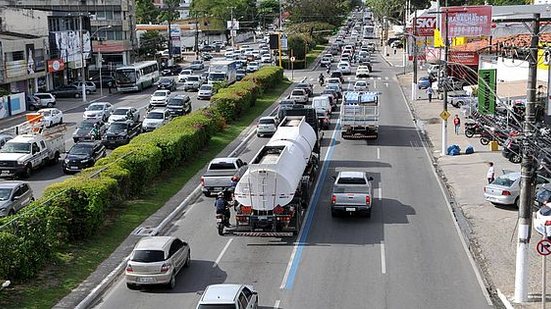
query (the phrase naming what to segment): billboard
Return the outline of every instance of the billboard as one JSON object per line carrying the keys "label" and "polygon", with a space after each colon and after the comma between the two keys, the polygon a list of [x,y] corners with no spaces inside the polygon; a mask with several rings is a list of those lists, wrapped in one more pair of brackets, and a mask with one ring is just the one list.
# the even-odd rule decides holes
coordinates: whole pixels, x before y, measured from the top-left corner
{"label": "billboard", "polygon": [[35,62],[35,49],[34,44],[26,44],[25,51],[26,51],[27,61],[27,74],[34,74],[36,69]]}
{"label": "billboard", "polygon": [[[448,32],[447,37],[472,37],[487,36],[491,35],[492,6],[457,6],[455,7],[448,7],[442,8],[442,12],[447,12],[447,16]],[[444,27],[445,25],[445,16],[442,20]]]}
{"label": "billboard", "polygon": [[171,54],[176,55],[180,55],[181,51],[182,42],[181,37],[181,29],[179,24],[172,24],[170,28],[169,35],[171,42],[172,49]]}
{"label": "billboard", "polygon": [[432,37],[434,34],[434,30],[436,27],[436,20],[437,22],[436,16],[424,16],[420,17],[414,18],[414,35],[420,37],[418,36],[425,37]]}
{"label": "billboard", "polygon": [[482,114],[495,114],[496,97],[496,83],[497,69],[480,69],[478,75],[478,112]]}
{"label": "billboard", "polygon": [[[66,62],[81,62],[81,43],[79,35],[79,31],[67,30],[69,31],[59,31],[51,32],[54,42],[56,48],[59,52],[59,57]],[[82,41],[84,42],[83,49],[84,59],[88,59],[91,58],[91,46],[90,33],[87,31],[83,31],[83,36]]]}

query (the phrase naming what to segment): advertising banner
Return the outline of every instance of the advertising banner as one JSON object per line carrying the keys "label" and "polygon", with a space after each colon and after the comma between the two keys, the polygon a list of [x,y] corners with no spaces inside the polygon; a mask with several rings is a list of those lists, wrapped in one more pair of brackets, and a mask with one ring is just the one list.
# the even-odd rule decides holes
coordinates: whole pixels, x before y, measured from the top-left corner
{"label": "advertising banner", "polygon": [[50,59],[52,60],[48,60],[48,72],[51,73],[61,71],[63,71],[65,67],[65,63],[64,63],[63,59]]}
{"label": "advertising banner", "polygon": [[[60,58],[68,62],[81,62],[81,43],[79,35],[79,31],[68,30],[70,31],[62,31],[50,32],[53,34],[56,48],[58,49]],[[83,46],[84,58],[88,60],[91,56],[91,44],[90,35],[88,31],[83,32],[83,37],[82,41],[84,42]]]}
{"label": "advertising banner", "polygon": [[496,96],[496,83],[497,69],[480,69],[478,73],[478,112],[482,114],[495,114]]}
{"label": "advertising banner", "polygon": [[[455,7],[443,7],[441,11],[448,12],[447,14],[448,34],[448,38],[453,37],[472,37],[487,36],[491,35],[492,6],[457,6]],[[442,20],[443,26],[445,26],[445,16]],[[444,29],[442,26],[440,29]]]}
{"label": "advertising banner", "polygon": [[172,49],[171,54],[176,55],[180,55],[181,51],[181,44],[182,46],[181,39],[181,29],[179,24],[172,24],[170,28],[169,37],[170,37]]}
{"label": "advertising banner", "polygon": [[415,32],[414,35],[418,37],[420,36],[423,37],[432,37],[434,34],[434,30],[436,27],[436,20],[437,22],[436,16],[421,16],[423,17],[418,17],[414,19]]}
{"label": "advertising banner", "polygon": [[26,44],[26,48],[25,48],[27,59],[27,74],[34,74],[35,72],[36,67],[35,64],[35,49],[34,44]]}
{"label": "advertising banner", "polygon": [[479,61],[479,56],[477,52],[469,51],[453,51],[453,50],[449,52],[449,61],[452,63],[456,63],[469,66],[477,66]]}

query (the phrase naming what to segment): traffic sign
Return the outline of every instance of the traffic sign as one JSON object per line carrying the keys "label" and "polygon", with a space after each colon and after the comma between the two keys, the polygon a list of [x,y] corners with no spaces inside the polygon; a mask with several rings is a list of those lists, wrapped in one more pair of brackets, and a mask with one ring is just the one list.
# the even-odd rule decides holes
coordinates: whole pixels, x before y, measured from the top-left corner
{"label": "traffic sign", "polygon": [[450,114],[449,112],[445,110],[446,111],[442,111],[440,114],[440,117],[445,121],[449,118]]}
{"label": "traffic sign", "polygon": [[547,255],[551,254],[551,241],[546,239],[543,239],[537,243],[536,249],[539,254],[543,256],[547,256]]}
{"label": "traffic sign", "polygon": [[294,57],[290,57],[291,62],[295,62],[296,58],[293,56]]}

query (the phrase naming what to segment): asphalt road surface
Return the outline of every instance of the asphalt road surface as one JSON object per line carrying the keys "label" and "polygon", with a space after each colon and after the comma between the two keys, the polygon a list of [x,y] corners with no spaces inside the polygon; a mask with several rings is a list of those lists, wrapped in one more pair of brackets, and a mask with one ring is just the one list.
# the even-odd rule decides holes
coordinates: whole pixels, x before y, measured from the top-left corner
{"label": "asphalt road surface", "polygon": [[[202,197],[190,205],[168,234],[174,235],[190,243],[193,265],[179,274],[175,290],[156,288],[144,290],[128,290],[121,275],[97,303],[96,308],[194,308],[206,286],[219,283],[250,283],[258,290],[261,308],[481,308],[490,307],[462,244],[422,143],[417,134],[391,68],[378,57],[374,57],[374,69],[371,89],[382,92],[380,103],[381,108],[380,135],[377,141],[341,140],[339,132],[333,131],[339,122],[336,113],[332,116],[332,128],[325,131],[322,152],[324,164],[317,189],[298,238],[261,238],[218,235],[215,227],[213,199]],[[342,169],[367,171],[374,178],[375,196],[373,214],[370,219],[350,217],[332,218],[329,210],[332,175]],[[254,138],[239,157],[248,162],[268,138]],[[320,91],[317,81],[319,70],[295,72],[295,80],[306,77],[315,84],[315,93]]]}

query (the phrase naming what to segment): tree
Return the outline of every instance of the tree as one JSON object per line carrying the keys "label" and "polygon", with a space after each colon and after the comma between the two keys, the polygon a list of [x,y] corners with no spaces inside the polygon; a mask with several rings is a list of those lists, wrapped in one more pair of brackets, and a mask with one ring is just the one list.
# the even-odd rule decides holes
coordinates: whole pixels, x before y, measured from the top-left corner
{"label": "tree", "polygon": [[279,15],[279,1],[277,0],[261,0],[259,3],[258,9],[258,13],[260,17],[261,21],[260,19],[261,26],[265,28],[267,24],[271,24]]}
{"label": "tree", "polygon": [[166,38],[162,35],[161,35],[159,31],[146,31],[140,38],[139,42],[140,44],[138,50],[138,54],[141,58],[146,59],[151,57],[155,55],[158,50],[162,50],[164,45],[166,42]]}
{"label": "tree", "polygon": [[138,24],[142,24],[157,23],[157,19],[159,15],[159,10],[154,6],[153,1],[149,0],[136,0],[136,5],[135,9],[136,13],[136,21]]}
{"label": "tree", "polygon": [[329,23],[333,25],[339,25],[345,17],[345,16],[350,10],[350,1],[328,0],[288,0],[285,4],[285,10],[290,12],[289,20],[293,23],[300,23],[314,21],[321,21]]}
{"label": "tree", "polygon": [[179,19],[180,15],[178,9],[180,4],[180,0],[165,0],[163,1],[164,5],[159,11],[159,21],[166,21],[171,22],[171,21]]}

